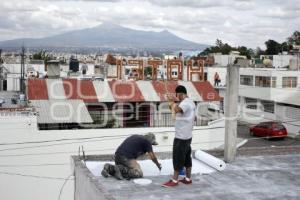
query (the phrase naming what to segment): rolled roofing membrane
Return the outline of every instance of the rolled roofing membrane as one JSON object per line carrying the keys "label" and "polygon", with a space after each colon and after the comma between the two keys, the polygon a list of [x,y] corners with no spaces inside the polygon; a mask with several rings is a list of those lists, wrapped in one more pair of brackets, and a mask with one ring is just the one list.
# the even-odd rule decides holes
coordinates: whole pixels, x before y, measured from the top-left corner
{"label": "rolled roofing membrane", "polygon": [[211,155],[203,151],[199,150],[198,149],[195,153],[195,158],[200,161],[217,170],[220,171],[224,170],[226,167],[226,163],[222,160]]}
{"label": "rolled roofing membrane", "polygon": [[[224,161],[213,156],[200,150],[199,150],[195,152],[195,158],[193,158],[193,161],[192,174],[209,174],[215,172],[216,170],[220,171],[225,169],[226,165]],[[159,171],[155,164],[150,160],[140,160],[138,161],[142,169],[145,178],[146,177],[166,175],[172,175],[173,173],[173,168],[172,159],[167,159],[165,160],[159,160],[160,164],[161,162],[162,167],[161,171]],[[97,161],[87,161],[86,164],[87,168],[96,176],[101,176],[101,172],[105,163],[109,163],[114,164],[113,162]]]}

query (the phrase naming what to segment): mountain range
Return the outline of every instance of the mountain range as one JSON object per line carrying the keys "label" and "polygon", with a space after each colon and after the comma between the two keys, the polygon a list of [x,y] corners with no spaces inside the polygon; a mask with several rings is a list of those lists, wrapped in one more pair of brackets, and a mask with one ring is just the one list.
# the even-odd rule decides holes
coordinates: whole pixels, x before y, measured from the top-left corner
{"label": "mountain range", "polygon": [[176,50],[202,50],[210,45],[192,42],[179,37],[166,30],[160,32],[136,30],[109,23],[104,23],[100,25],[92,28],[70,31],[65,33],[47,37],[35,39],[36,38],[23,38],[11,40],[0,41],[0,47],[19,47],[24,44],[27,47],[52,47],[56,48],[63,47],[76,47],[74,48],[92,47],[114,49],[131,49]]}

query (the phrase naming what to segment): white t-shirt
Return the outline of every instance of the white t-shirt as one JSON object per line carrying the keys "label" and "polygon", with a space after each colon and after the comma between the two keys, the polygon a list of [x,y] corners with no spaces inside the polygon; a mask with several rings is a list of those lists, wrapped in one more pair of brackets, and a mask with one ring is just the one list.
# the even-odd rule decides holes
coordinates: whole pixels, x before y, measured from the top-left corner
{"label": "white t-shirt", "polygon": [[182,109],[183,113],[180,112],[176,113],[175,130],[175,138],[186,140],[192,138],[192,133],[195,117],[195,109],[196,107],[194,103],[191,99],[187,98],[185,98],[178,106]]}

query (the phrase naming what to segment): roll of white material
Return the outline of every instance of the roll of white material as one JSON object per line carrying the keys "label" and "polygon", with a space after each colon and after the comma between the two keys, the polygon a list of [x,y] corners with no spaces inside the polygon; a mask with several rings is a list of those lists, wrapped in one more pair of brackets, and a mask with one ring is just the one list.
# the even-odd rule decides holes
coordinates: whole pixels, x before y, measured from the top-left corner
{"label": "roll of white material", "polygon": [[215,157],[203,151],[199,150],[198,149],[195,153],[195,158],[200,161],[217,170],[220,171],[224,170],[226,167],[226,163],[222,160]]}

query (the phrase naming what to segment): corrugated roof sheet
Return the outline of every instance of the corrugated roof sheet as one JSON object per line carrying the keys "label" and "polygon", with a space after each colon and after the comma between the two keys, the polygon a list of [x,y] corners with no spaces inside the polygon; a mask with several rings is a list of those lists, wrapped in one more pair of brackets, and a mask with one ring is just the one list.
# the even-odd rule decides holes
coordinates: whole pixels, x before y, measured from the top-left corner
{"label": "corrugated roof sheet", "polygon": [[194,86],[198,92],[201,96],[204,102],[205,101],[220,101],[221,99],[219,95],[208,81],[203,81],[205,82],[192,82]]}
{"label": "corrugated roof sheet", "polygon": [[220,101],[221,98],[209,82],[170,81],[123,81],[119,80],[117,81],[99,81],[85,80],[67,79],[63,80],[59,79],[28,79],[28,96],[29,100],[45,100],[50,99],[54,100],[59,99],[78,99],[82,100],[86,103],[113,102],[144,102],[142,101],[153,102],[166,101],[166,95],[171,93],[175,98],[175,90],[178,85],[183,85],[187,88],[188,96],[192,98],[195,101]]}
{"label": "corrugated roof sheet", "polygon": [[145,100],[135,81],[109,81],[109,85],[115,100],[118,102],[141,102],[145,101]]}
{"label": "corrugated roof sheet", "polygon": [[63,84],[66,96],[69,99],[81,99],[86,103],[97,103],[98,101],[97,97],[92,81],[88,80],[84,80],[68,79],[64,79],[63,82]]}
{"label": "corrugated roof sheet", "polygon": [[93,121],[85,105],[82,100],[32,100],[31,103],[37,110],[39,114],[38,115],[37,119],[38,123],[48,124],[59,123],[92,123]]}
{"label": "corrugated roof sheet", "polygon": [[145,100],[145,101],[150,102],[160,102],[160,98],[156,92],[151,82],[147,81],[137,81],[136,83],[138,86]]}
{"label": "corrugated roof sheet", "polygon": [[48,93],[46,81],[45,79],[28,79],[28,85],[27,96],[29,100],[43,100],[49,99],[48,97]]}
{"label": "corrugated roof sheet", "polygon": [[106,81],[93,81],[93,85],[99,102],[115,102],[115,100],[112,93],[108,82]]}
{"label": "corrugated roof sheet", "polygon": [[161,101],[167,101],[166,96],[167,94],[170,95],[172,94],[175,98],[175,90],[178,84],[177,81],[153,81],[152,84],[156,92],[160,98]]}
{"label": "corrugated roof sheet", "polygon": [[188,81],[178,81],[178,85],[182,85],[186,87],[187,91],[187,95],[194,101],[200,102],[198,101],[203,101],[202,97],[200,95],[194,86],[192,82]]}
{"label": "corrugated roof sheet", "polygon": [[62,80],[60,79],[46,79],[48,95],[49,95],[49,99],[54,99],[52,100],[59,99],[66,99],[65,93]]}

